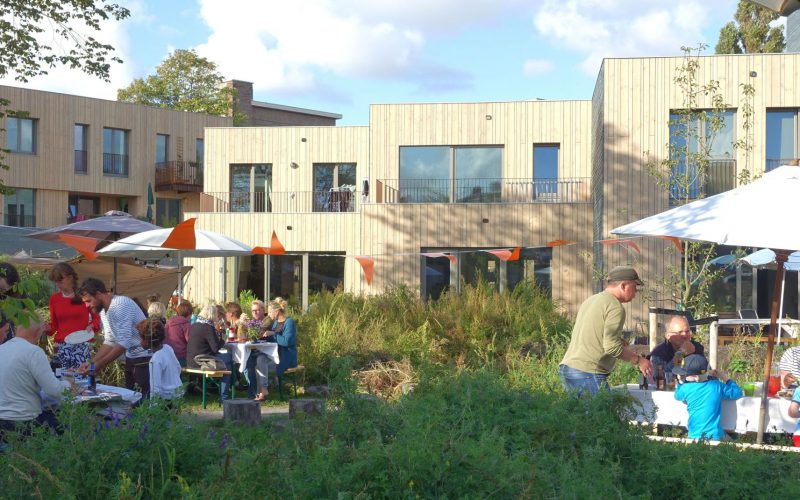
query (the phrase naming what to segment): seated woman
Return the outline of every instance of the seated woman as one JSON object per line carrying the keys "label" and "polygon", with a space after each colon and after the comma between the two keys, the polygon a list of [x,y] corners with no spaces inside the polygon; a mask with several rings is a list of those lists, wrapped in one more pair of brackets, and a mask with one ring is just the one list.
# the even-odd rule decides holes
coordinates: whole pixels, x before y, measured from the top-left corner
{"label": "seated woman", "polygon": [[172,348],[181,366],[186,366],[187,347],[189,336],[189,331],[191,324],[190,320],[193,310],[191,303],[183,299],[176,307],[176,311],[174,315],[168,319],[165,328],[166,337],[164,343]]}
{"label": "seated woman", "polygon": [[159,318],[151,317],[137,324],[137,330],[140,335],[142,346],[151,350],[153,354],[149,361],[150,379],[150,398],[157,396],[166,400],[171,400],[175,397],[179,396],[182,383],[180,379],[181,367],[171,347],[164,342],[165,336],[165,328]]}
{"label": "seated woman", "polygon": [[264,352],[253,352],[248,360],[248,372],[254,376],[248,376],[249,380],[257,379],[259,392],[253,400],[264,401],[268,394],[269,371],[272,367],[276,367],[276,374],[280,380],[285,370],[297,366],[296,329],[295,321],[286,314],[287,302],[279,297],[269,303],[267,314],[272,323],[270,328],[264,333],[263,338],[270,342],[278,343],[279,364],[276,366]]}
{"label": "seated woman", "polygon": [[[215,327],[223,318],[224,310],[216,305],[210,304],[205,306],[199,314],[197,320],[189,329],[189,338],[187,346],[187,367],[199,369],[200,365],[197,359],[198,356],[209,356],[215,358],[224,364],[227,370],[232,371],[233,363],[230,352],[219,352],[226,342],[221,336]],[[221,378],[221,400],[230,399],[232,377],[229,373]]]}

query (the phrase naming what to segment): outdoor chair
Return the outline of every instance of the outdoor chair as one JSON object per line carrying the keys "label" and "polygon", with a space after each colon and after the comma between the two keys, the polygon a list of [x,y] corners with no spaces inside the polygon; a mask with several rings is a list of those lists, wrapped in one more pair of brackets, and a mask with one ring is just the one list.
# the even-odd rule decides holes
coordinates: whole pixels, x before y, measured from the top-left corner
{"label": "outdoor chair", "polygon": [[[754,336],[759,335],[763,333],[762,327],[758,325],[742,325],[742,334],[748,336]],[[746,308],[738,310],[738,314],[740,319],[751,320],[756,320],[760,319],[756,311],[753,309]]]}
{"label": "outdoor chair", "polygon": [[288,378],[293,387],[294,393],[294,397],[297,398],[297,373],[301,374],[302,380],[304,383],[305,371],[305,367],[302,365],[298,365],[297,367],[291,368],[286,369],[281,377],[278,378],[278,382],[279,396],[282,400],[283,396],[283,380]]}

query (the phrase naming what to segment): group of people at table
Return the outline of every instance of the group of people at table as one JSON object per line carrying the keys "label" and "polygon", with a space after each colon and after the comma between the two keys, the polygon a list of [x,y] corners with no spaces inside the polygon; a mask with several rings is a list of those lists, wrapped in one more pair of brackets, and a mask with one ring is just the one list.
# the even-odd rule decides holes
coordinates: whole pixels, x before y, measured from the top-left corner
{"label": "group of people at table", "polygon": [[[633,300],[643,283],[635,269],[627,266],[618,266],[609,271],[606,287],[603,291],[588,298],[579,308],[568,348],[559,366],[559,377],[565,390],[575,393],[594,395],[602,389],[609,389],[607,379],[618,360],[628,361],[637,367],[645,379],[651,379],[656,371],[676,380],[674,397],[687,405],[688,421],[688,437],[694,439],[727,440],[727,436],[721,424],[722,400],[735,400],[743,397],[743,390],[723,370],[709,368],[703,345],[693,339],[689,323],[685,316],[673,316],[667,321],[664,341],[656,346],[647,357],[635,351],[623,337],[622,330],[627,316],[623,305]],[[793,388],[800,379],[800,346],[785,350],[780,362],[780,383],[783,388]],[[800,418],[800,390],[795,390],[788,411],[789,417]],[[800,421],[793,436],[794,446],[800,446]]]}
{"label": "group of people at table", "polygon": [[[198,368],[210,359],[233,374],[233,358],[225,348],[228,328],[236,331],[238,341],[247,339],[249,329],[255,329],[260,340],[277,343],[279,364],[260,351],[254,351],[248,359],[246,369],[250,397],[257,401],[265,401],[272,372],[278,379],[285,370],[297,365],[296,328],[294,320],[287,315],[285,300],[278,298],[266,304],[257,300],[251,303],[252,319],[248,319],[239,304],[231,302],[225,305],[207,304],[195,317],[192,303],[182,299],[175,302],[173,315],[166,320],[166,306],[155,297],[149,298],[147,306],[142,306],[136,299],[110,292],[102,281],[92,278],[80,282],[76,271],[68,263],[57,263],[47,275],[57,288],[49,301],[49,323],[44,322],[35,311],[26,311],[27,320],[15,324],[0,315],[0,442],[8,431],[27,435],[35,425],[44,425],[60,432],[56,413],[42,402],[42,395],[58,400],[67,392],[78,394],[83,388],[70,377],[56,377],[57,374],[83,375],[98,372],[118,359],[124,359],[124,377],[126,389],[141,391],[143,397],[171,400],[182,393],[181,367]],[[19,289],[20,278],[17,269],[9,263],[0,263],[0,299],[12,299],[21,308],[25,303]],[[44,334],[53,337],[54,350],[52,360],[39,345]],[[222,377],[220,399],[230,399],[232,374]],[[96,346],[95,336],[101,333],[103,341]]]}

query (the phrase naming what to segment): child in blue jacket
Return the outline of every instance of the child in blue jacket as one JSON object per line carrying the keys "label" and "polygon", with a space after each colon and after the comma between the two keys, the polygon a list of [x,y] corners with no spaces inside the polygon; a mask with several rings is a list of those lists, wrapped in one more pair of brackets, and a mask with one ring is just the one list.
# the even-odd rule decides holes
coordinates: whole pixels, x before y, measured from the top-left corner
{"label": "child in blue jacket", "polygon": [[734,380],[728,379],[725,373],[719,370],[712,371],[711,376],[707,375],[708,363],[704,355],[692,354],[685,358],[681,366],[673,368],[673,373],[677,375],[679,384],[674,394],[675,400],[686,402],[689,417],[688,426],[688,438],[695,439],[720,440],[728,438],[721,425],[722,400],[736,400],[743,396],[742,391]]}

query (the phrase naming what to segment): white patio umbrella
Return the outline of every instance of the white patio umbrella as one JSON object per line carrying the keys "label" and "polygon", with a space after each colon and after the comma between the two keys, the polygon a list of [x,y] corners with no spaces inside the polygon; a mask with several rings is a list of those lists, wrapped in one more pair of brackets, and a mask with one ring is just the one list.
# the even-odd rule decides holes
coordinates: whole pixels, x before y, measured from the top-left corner
{"label": "white patio umbrella", "polygon": [[[98,251],[99,255],[136,258],[146,260],[158,260],[164,258],[175,257],[180,267],[182,257],[213,257],[246,256],[252,254],[252,248],[244,243],[219,233],[194,229],[195,219],[190,219],[173,228],[153,230],[136,234],[112,243]],[[182,279],[178,286],[178,293],[182,296]]]}
{"label": "white patio umbrella", "polygon": [[[768,384],[772,360],[779,307],[780,287],[784,273],[784,264],[792,251],[800,249],[800,233],[788,227],[785,219],[795,213],[800,195],[800,168],[793,166],[781,166],[750,184],[713,196],[695,201],[614,229],[610,233],[619,235],[668,236],[698,242],[709,242],[724,245],[750,247],[765,247],[774,250],[776,254],[777,273],[773,297],[764,376],[764,388]],[[762,443],[767,405],[767,391],[763,391],[759,421],[758,443]]]}

